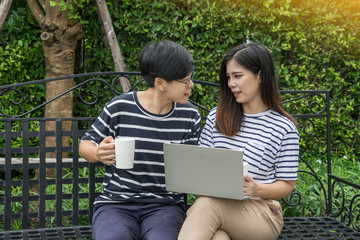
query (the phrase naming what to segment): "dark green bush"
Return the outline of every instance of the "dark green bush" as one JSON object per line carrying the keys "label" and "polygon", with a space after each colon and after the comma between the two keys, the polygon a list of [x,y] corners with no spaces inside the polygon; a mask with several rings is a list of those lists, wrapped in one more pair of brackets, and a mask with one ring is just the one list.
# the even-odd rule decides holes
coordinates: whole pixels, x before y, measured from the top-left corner
{"label": "dark green bush", "polygon": [[[360,6],[353,0],[335,0],[331,1],[315,0],[246,0],[242,1],[224,0],[166,0],[118,1],[112,0],[107,2],[128,71],[138,71],[138,57],[143,46],[150,41],[169,39],[177,42],[188,48],[195,58],[196,79],[205,81],[216,82],[221,60],[226,52],[234,46],[245,42],[247,38],[266,45],[274,55],[279,81],[280,88],[286,90],[331,90],[331,145],[333,158],[344,159],[349,162],[356,162],[360,153],[360,123],[359,119],[360,99],[360,33],[359,29],[360,15]],[[0,35],[0,74],[1,84],[7,84],[45,78],[44,58],[42,53],[39,28],[26,5],[26,0],[13,1],[13,6]],[[110,50],[103,40],[103,35],[94,4],[83,5],[80,11],[84,24],[85,37],[77,49],[78,56],[75,68],[76,73],[87,72],[110,71],[115,70]],[[74,115],[87,115],[96,116],[102,107],[101,103],[95,106],[85,106],[76,101]],[[211,96],[206,89],[196,86],[192,98],[208,106],[213,106]],[[315,163],[324,152],[323,146],[315,144],[306,144],[309,151],[307,157]],[[45,98],[44,89],[32,90],[39,101]],[[104,92],[102,85],[94,85],[92,91]],[[28,101],[28,105],[36,103]]]}

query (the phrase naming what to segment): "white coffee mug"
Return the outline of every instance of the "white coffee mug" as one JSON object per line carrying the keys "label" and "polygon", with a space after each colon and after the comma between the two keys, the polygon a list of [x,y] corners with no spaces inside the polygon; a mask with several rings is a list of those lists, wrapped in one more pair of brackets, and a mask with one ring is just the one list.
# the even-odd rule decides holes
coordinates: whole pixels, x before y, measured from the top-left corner
{"label": "white coffee mug", "polygon": [[248,173],[248,163],[247,162],[243,162],[243,175],[249,174]]}
{"label": "white coffee mug", "polygon": [[121,169],[132,169],[133,167],[134,162],[135,144],[135,139],[130,137],[117,137],[115,140],[115,144],[116,168]]}

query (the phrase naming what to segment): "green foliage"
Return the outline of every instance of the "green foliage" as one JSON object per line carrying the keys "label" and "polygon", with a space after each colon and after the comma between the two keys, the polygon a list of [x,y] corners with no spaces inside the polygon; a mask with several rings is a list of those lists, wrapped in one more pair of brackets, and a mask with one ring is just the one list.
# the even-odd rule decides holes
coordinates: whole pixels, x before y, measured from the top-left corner
{"label": "green foliage", "polygon": [[[196,79],[207,81],[216,82],[220,64],[225,52],[232,47],[245,41],[247,36],[254,41],[262,43],[272,51],[275,59],[281,89],[309,90],[326,89],[331,90],[332,132],[332,148],[335,154],[353,159],[360,154],[359,93],[360,84],[358,80],[360,75],[360,52],[359,31],[356,31],[356,24],[360,19],[359,7],[349,1],[298,1],[284,0],[274,1],[270,0],[254,1],[249,0],[238,2],[228,0],[214,1],[194,1],[190,0],[164,1],[128,1],[110,2],[109,8],[117,35],[128,69],[134,71],[138,71],[137,62],[141,49],[147,42],[168,39],[173,40],[188,48],[193,55],[196,63]],[[196,86],[192,99],[196,101],[201,100],[204,105],[211,105],[211,95]],[[110,59],[105,53],[101,59]],[[113,70],[107,67],[100,70]]]}
{"label": "green foliage", "polygon": [[81,17],[79,11],[76,10],[79,8],[83,8],[84,6],[89,4],[89,0],[71,0],[66,2],[62,0],[62,1],[59,2],[55,1],[50,1],[50,6],[57,6],[59,7],[61,11],[67,12],[68,15],[70,20],[71,20],[75,23],[79,22],[82,24],[87,24],[88,22]]}
{"label": "green foliage", "polygon": [[[296,183],[294,192],[298,193],[302,196],[301,201],[295,194],[291,200],[291,197],[284,199],[286,202],[294,204],[299,202],[299,204],[294,207],[289,206],[283,202],[281,202],[283,210],[284,216],[288,217],[295,216],[325,216],[326,214],[325,196],[328,192],[328,188],[326,176],[327,176],[327,167],[326,162],[318,159],[310,163],[310,165],[323,184],[323,189],[316,178],[307,173],[299,173],[299,178]],[[341,177],[356,184],[360,185],[360,180],[358,177],[358,170],[360,166],[360,162],[352,162],[345,158],[332,158],[333,174]],[[342,210],[342,197],[344,197],[344,206],[350,206],[350,202],[359,193],[352,187],[344,184],[343,187],[344,192],[342,194],[340,186],[335,184],[334,192],[340,195],[332,198],[333,204],[333,210],[334,215]],[[304,163],[301,163],[299,167],[304,170],[308,170]],[[352,212],[356,214],[356,210]],[[354,203],[355,207],[356,203]]]}
{"label": "green foliage", "polygon": [[[321,0],[246,0],[242,1],[224,0],[148,0],[134,1],[130,0],[116,1],[112,0],[107,2],[113,24],[128,71],[138,71],[138,60],[141,49],[147,42],[168,39],[175,41],[189,49],[195,60],[196,80],[216,82],[221,61],[226,52],[231,48],[246,41],[248,36],[251,41],[259,42],[267,46],[274,56],[279,82],[280,89],[289,90],[313,90],[326,89],[331,90],[331,146],[333,159],[347,159],[349,164],[341,166],[347,171],[339,171],[335,168],[336,174],[341,175],[348,171],[350,165],[359,161],[360,149],[360,40],[359,24],[360,20],[360,6],[356,1],[348,0],[325,1]],[[0,34],[0,73],[1,85],[44,78],[45,74],[44,56],[41,48],[40,29],[26,4],[25,0],[13,1],[13,6]],[[103,40],[104,36],[93,2],[85,0],[72,0],[79,5],[78,12],[71,12],[73,19],[81,21],[86,36],[77,48],[77,59],[75,67],[75,73],[89,72],[114,71],[114,67],[110,49]],[[310,158],[311,163],[315,164],[324,151],[323,143],[315,142],[301,142],[305,156]],[[207,88],[196,85],[192,93],[192,99],[210,107],[214,106],[212,95]],[[96,106],[85,106],[76,100],[75,104],[74,115],[78,116],[97,115],[104,104]],[[37,102],[26,100],[28,105],[35,105],[45,99],[45,86],[32,90],[31,95]],[[14,91],[1,97],[1,101],[7,104],[9,99],[20,98]],[[95,84],[90,89],[99,93],[104,92],[104,86]],[[57,1],[56,5],[68,11],[65,1]],[[8,111],[18,111],[15,106]],[[292,106],[287,106],[288,111],[292,112]],[[315,209],[322,213],[324,209]],[[318,132],[318,137],[325,133]]]}
{"label": "green foliage", "polygon": [[[36,21],[31,17],[31,13],[29,9],[25,8],[26,4],[21,4],[17,1],[14,1],[11,9],[0,34],[0,80],[1,85],[6,85],[21,82],[25,82],[45,77],[44,53],[43,55],[41,40],[39,42],[40,30],[36,28]],[[2,108],[6,114],[10,114],[14,115],[19,113],[19,109],[14,104],[10,104],[9,101],[12,100],[18,102],[23,99],[23,104],[27,106],[37,105],[45,99],[44,86],[32,86],[30,89],[26,89],[26,96],[22,96],[17,92],[13,91],[9,91],[1,97],[1,102],[2,106],[9,106],[9,108]],[[39,116],[43,114],[39,112],[34,115]]]}

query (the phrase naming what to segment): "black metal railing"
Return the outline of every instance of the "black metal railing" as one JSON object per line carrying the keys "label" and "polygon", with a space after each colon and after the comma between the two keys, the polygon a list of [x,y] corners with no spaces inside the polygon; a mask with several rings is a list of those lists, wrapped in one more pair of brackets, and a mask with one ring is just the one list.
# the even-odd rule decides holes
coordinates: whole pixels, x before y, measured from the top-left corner
{"label": "black metal railing", "polygon": [[[78,154],[78,141],[95,119],[96,113],[92,117],[78,116],[71,118],[50,118],[34,117],[48,104],[69,93],[74,91],[75,108],[83,105],[98,106],[109,101],[113,97],[122,93],[119,78],[126,79],[130,82],[131,90],[140,90],[147,87],[139,73],[123,72],[103,72],[96,73],[78,74],[50,79],[45,79],[9,85],[0,86],[0,124],[0,181],[0,207],[0,225],[3,221],[3,230],[10,230],[17,221],[21,222],[21,227],[25,229],[31,225],[31,219],[38,219],[37,225],[42,228],[46,226],[55,219],[54,225],[59,226],[66,225],[66,220],[71,225],[79,225],[81,216],[91,219],[93,200],[99,192],[96,185],[101,184],[101,164],[95,165],[82,160]],[[311,177],[318,186],[319,202],[322,198],[325,215],[335,217],[355,229],[359,231],[359,202],[360,194],[356,194],[350,199],[346,199],[346,192],[349,186],[359,193],[360,186],[345,180],[332,174],[331,153],[330,91],[281,91],[284,106],[297,120],[299,124],[298,128],[301,136],[301,150],[299,175],[305,174]],[[198,107],[204,120],[211,108],[216,106],[218,95],[219,84],[194,80],[195,86],[190,101]],[[34,98],[28,97],[31,88],[42,85],[41,89],[45,89],[44,85],[48,82],[74,78],[75,86],[46,102],[44,97]],[[305,194],[298,189],[288,198],[283,200],[283,204],[289,208],[308,205]],[[326,176],[321,176],[313,169],[317,159],[321,159],[326,168]],[[56,146],[46,146],[44,139],[49,137],[56,137]],[[54,121],[57,129],[50,131],[45,128],[46,122]],[[62,130],[62,122],[70,121],[72,125],[72,130]],[[53,177],[46,176],[48,168],[55,168],[55,173]],[[80,209],[78,204],[82,201],[87,201],[88,209]],[[63,175],[66,168],[70,169],[71,178]],[[64,146],[63,141],[64,137],[70,138],[70,144]],[[55,201],[55,209],[47,209],[48,204]],[[51,194],[46,192],[49,186],[55,189]],[[340,199],[340,205],[333,205],[334,199]],[[81,191],[81,187],[93,189],[86,192]],[[71,188],[70,192],[63,191],[65,187]],[[96,89],[100,92],[94,91],[94,86],[104,86]],[[48,156],[49,152],[55,154],[52,158]],[[64,204],[72,205],[65,210]],[[82,171],[89,171],[82,177]],[[37,105],[31,105],[32,99]],[[21,206],[21,212],[17,206]]]}

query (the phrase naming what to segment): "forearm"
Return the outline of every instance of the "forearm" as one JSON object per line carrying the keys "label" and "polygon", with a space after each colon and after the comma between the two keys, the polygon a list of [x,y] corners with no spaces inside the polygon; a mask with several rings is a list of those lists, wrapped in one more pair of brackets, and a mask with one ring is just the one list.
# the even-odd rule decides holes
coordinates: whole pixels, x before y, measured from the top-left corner
{"label": "forearm", "polygon": [[258,184],[258,197],[260,197],[264,199],[274,199],[276,200],[287,197],[291,194],[295,185],[295,181],[291,181],[279,180],[275,182],[270,184]]}
{"label": "forearm", "polygon": [[81,141],[79,147],[79,151],[80,155],[88,161],[88,162],[93,163],[98,162],[100,159],[98,153],[98,146],[94,143],[88,140],[83,140],[85,141]]}

